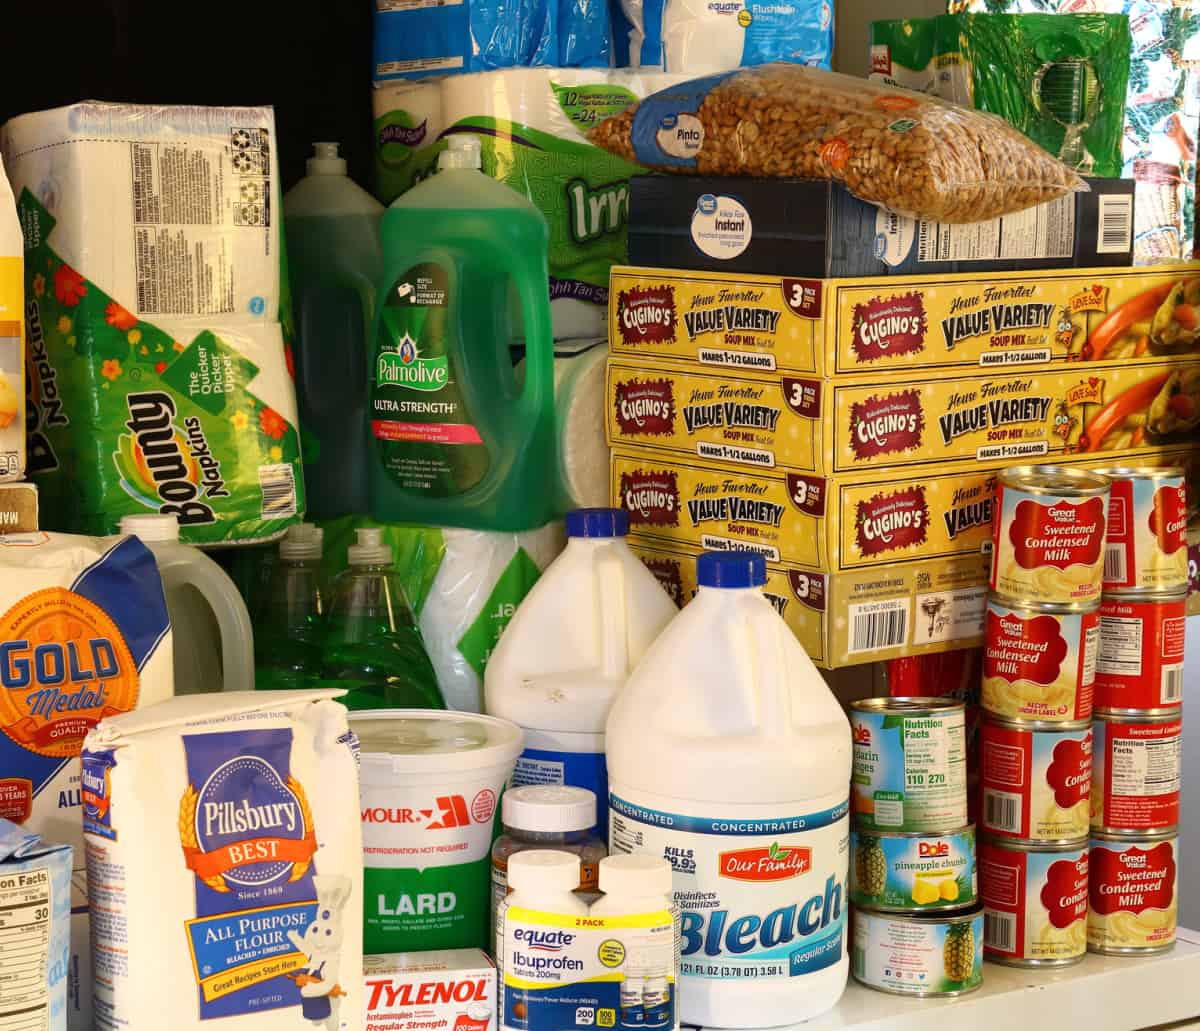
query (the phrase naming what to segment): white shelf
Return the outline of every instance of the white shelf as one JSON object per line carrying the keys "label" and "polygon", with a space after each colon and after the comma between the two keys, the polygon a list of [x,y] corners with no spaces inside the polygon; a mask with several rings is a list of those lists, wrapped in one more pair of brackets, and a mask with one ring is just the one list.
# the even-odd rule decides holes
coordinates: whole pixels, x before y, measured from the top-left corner
{"label": "white shelf", "polygon": [[1029,1031],[1084,1029],[1088,1031],[1130,1031],[1194,1018],[1200,1027],[1200,932],[1180,928],[1177,946],[1167,954],[1137,959],[1088,955],[1082,963],[1051,974],[984,963],[984,985],[976,992],[954,999],[911,999],[870,990],[851,979],[843,998],[831,1012],[795,1027],[800,1031]]}

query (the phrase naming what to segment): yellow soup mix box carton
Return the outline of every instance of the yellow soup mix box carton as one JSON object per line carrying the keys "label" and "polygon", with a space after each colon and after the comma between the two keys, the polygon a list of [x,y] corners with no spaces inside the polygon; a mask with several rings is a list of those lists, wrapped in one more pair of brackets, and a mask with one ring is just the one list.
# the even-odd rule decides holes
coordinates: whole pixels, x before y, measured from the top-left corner
{"label": "yellow soup mix box carton", "polygon": [[[761,554],[768,562],[834,573],[922,564],[937,560],[990,554],[996,480],[1002,464],[951,472],[935,465],[863,477],[819,477],[783,471],[734,470],[681,460],[670,454],[644,449],[621,449],[612,453],[610,491],[613,504],[628,510],[631,535],[665,542],[667,546],[715,550],[747,549]],[[1193,482],[1200,478],[1200,456],[1192,449],[1174,449],[1144,455],[1144,464],[1186,466]],[[1081,464],[1099,467],[1105,459],[1092,459]],[[1200,501],[1200,490],[1190,493]]]}
{"label": "yellow soup mix box carton", "polygon": [[693,364],[635,361],[620,355],[611,359],[607,375],[606,428],[612,448],[644,447],[723,466],[790,470],[803,473],[864,474],[935,465],[962,467],[1064,459],[1128,461],[1161,447],[1185,445],[1200,435],[1200,358],[1157,359],[1147,362],[1060,365],[1040,370],[1001,369],[949,377],[921,376],[831,380],[780,373],[717,373]]}
{"label": "yellow soup mix box carton", "polygon": [[740,371],[783,371],[835,377],[897,372],[948,372],[1011,366],[1037,367],[1152,359],[1200,353],[1200,264],[1118,269],[1105,268],[1030,272],[819,279],[623,267],[614,268],[610,277],[609,338],[613,353],[641,360],[669,359]]}
{"label": "yellow soup mix box carton", "polygon": [[[828,574],[769,564],[764,592],[818,667],[831,669],[911,655],[940,652],[983,644],[987,570],[986,562],[977,555],[902,567]],[[702,548],[632,536],[628,543],[679,605],[687,604],[697,591],[695,565]]]}

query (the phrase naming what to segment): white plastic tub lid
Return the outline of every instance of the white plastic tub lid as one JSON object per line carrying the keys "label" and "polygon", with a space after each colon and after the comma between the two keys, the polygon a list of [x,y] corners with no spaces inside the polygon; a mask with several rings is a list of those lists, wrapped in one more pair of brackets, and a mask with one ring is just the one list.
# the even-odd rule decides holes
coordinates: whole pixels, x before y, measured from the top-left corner
{"label": "white plastic tub lid", "polygon": [[517,725],[506,720],[467,712],[409,709],[357,711],[350,714],[350,726],[359,740],[362,769],[377,773],[389,771],[400,774],[479,769],[513,763],[523,748],[523,733]]}

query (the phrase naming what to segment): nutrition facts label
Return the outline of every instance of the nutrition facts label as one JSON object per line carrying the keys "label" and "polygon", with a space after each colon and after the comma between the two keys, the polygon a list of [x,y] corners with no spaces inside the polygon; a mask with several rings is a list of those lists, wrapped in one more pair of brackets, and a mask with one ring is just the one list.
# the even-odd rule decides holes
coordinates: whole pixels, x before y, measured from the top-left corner
{"label": "nutrition facts label", "polygon": [[1121,739],[1113,742],[1111,752],[1111,782],[1113,795],[1139,797],[1177,793],[1180,788],[1180,736],[1156,740],[1139,740]]}
{"label": "nutrition facts label", "polygon": [[0,875],[0,1031],[39,1031],[48,1027],[49,986],[47,982],[47,965],[52,904],[50,872],[46,867]]}
{"label": "nutrition facts label", "polygon": [[1142,622],[1139,618],[1101,617],[1099,657],[1097,668],[1100,673],[1136,678],[1141,672],[1143,643],[1142,638]]}

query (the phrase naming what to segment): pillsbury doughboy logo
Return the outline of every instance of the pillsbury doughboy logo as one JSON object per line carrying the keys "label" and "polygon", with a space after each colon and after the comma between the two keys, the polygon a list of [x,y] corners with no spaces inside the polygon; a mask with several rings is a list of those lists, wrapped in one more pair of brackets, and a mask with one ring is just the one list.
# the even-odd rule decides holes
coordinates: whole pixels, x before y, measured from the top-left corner
{"label": "pillsbury doughboy logo", "polygon": [[306,873],[316,848],[311,815],[303,789],[294,777],[283,778],[270,763],[257,756],[243,754],[218,766],[199,789],[190,784],[180,803],[180,833],[187,866],[212,890],[225,893],[235,886],[253,888],[283,879],[293,882]]}

